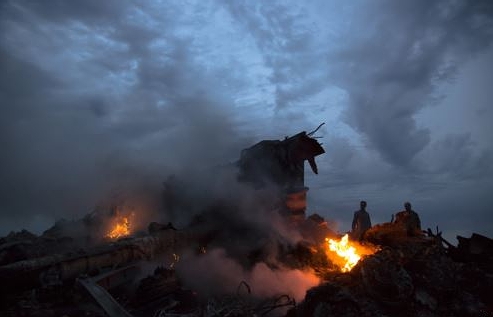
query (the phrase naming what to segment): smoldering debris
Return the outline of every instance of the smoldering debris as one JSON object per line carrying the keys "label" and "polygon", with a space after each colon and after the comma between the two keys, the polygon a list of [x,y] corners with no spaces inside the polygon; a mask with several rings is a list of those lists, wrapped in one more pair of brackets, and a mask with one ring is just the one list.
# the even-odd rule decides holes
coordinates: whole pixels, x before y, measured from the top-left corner
{"label": "smoldering debris", "polygon": [[[101,316],[113,310],[126,311],[135,316],[145,316],[159,312],[163,316],[169,312],[201,312],[196,316],[202,316],[205,311],[223,313],[242,310],[249,304],[248,312],[273,311],[295,303],[303,298],[305,291],[320,281],[308,267],[303,271],[286,267],[271,267],[259,261],[250,268],[242,265],[240,261],[226,255],[225,251],[220,249],[207,249],[201,244],[204,240],[203,233],[186,230],[178,230],[171,225],[151,224],[149,234],[117,239],[75,252],[58,253],[11,262],[0,267],[2,301],[5,305],[2,313],[7,316],[39,314],[57,316],[70,312],[66,307],[73,306],[82,307],[91,306],[95,299],[98,303]],[[137,275],[133,272],[142,266],[142,261],[162,265],[153,274],[130,283]],[[243,279],[248,286],[248,295],[231,297]],[[7,239],[42,239],[32,234],[24,233],[12,234]],[[170,264],[165,258],[170,254],[174,255]],[[128,284],[123,289],[121,284]],[[63,293],[63,298],[58,297]]]}
{"label": "smoldering debris", "polygon": [[[331,273],[322,284],[308,291],[304,301],[290,311],[286,316],[396,316],[479,316],[493,313],[493,302],[490,295],[493,290],[493,251],[490,246],[493,240],[486,237],[478,238],[478,234],[473,234],[471,238],[458,237],[458,241],[469,241],[472,245],[474,240],[481,240],[483,245],[488,244],[488,248],[483,248],[480,257],[461,245],[457,247],[444,244],[442,238],[436,234],[430,234],[425,237],[405,238],[401,236],[396,238],[399,243],[391,243],[378,252],[365,258],[357,264],[355,268],[347,274]],[[387,241],[393,241],[389,229],[385,228],[382,233]],[[379,233],[378,227],[373,233],[375,235]],[[458,253],[464,256],[458,257]]]}
{"label": "smoldering debris", "polygon": [[[391,223],[374,225],[365,235],[363,245],[335,232],[324,218],[316,214],[306,217],[306,199],[309,188],[304,185],[304,161],[308,160],[313,170],[317,172],[313,157],[325,151],[305,131],[283,141],[260,142],[242,152],[240,162],[227,166],[228,172],[205,184],[208,195],[197,185],[189,186],[177,177],[169,177],[165,183],[162,210],[189,222],[182,225],[152,219],[145,209],[132,208],[124,203],[97,208],[79,220],[60,220],[39,236],[26,231],[12,233],[0,239],[0,315],[5,316],[175,316],[328,316],[474,316],[493,312],[493,304],[489,296],[493,291],[493,244],[491,239],[475,234],[468,238],[459,237],[459,245],[455,247],[442,238],[439,229],[410,237],[400,227]],[[239,169],[238,180],[231,179],[231,168]]]}
{"label": "smoldering debris", "polygon": [[[329,262],[315,261],[316,254],[306,251],[278,251],[277,263],[260,261],[249,267],[245,267],[223,249],[201,246],[202,235],[164,225],[158,227],[154,224],[152,234],[113,241],[105,248],[87,249],[77,256],[55,255],[10,263],[0,266],[2,281],[2,315],[7,316],[111,316],[105,309],[105,304],[98,305],[86,289],[102,289],[130,316],[303,316],[395,316],[477,316],[492,311],[493,303],[489,295],[493,289],[493,251],[491,247],[492,239],[474,234],[469,238],[459,237],[459,246],[447,245],[437,233],[414,237],[397,237],[398,243],[385,243],[392,233],[388,228],[377,236],[378,226],[373,230],[374,237],[387,236],[377,252],[362,258],[350,272],[343,273],[333,268]],[[23,232],[2,238],[2,250],[7,250],[6,244],[36,238],[33,234]],[[151,274],[137,275],[135,270],[142,266],[139,261],[147,261],[147,266],[158,266]],[[292,261],[297,257],[305,261]]]}
{"label": "smoldering debris", "polygon": [[246,281],[251,287],[251,295],[258,298],[269,298],[282,294],[286,294],[298,301],[302,300],[307,289],[311,288],[319,283],[319,279],[311,268],[305,267],[305,269],[295,269],[285,266],[281,263],[277,263],[276,267],[264,262],[257,262],[250,268],[246,268],[233,258],[229,257],[223,249],[208,250],[206,254],[194,255],[189,254],[183,257],[176,267],[177,274],[186,285],[195,290],[200,294],[207,296],[215,296],[229,294],[233,293],[238,284],[238,280]]}

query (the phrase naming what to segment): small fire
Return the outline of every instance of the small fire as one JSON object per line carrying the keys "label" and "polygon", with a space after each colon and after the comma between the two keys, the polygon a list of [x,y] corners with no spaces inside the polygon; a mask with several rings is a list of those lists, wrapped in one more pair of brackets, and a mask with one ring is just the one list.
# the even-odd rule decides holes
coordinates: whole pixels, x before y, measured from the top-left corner
{"label": "small fire", "polygon": [[174,253],[172,255],[173,258],[171,264],[169,266],[170,269],[174,269],[176,263],[179,262],[180,258],[180,256],[178,254]]}
{"label": "small fire", "polygon": [[119,217],[114,225],[105,236],[111,239],[116,239],[122,237],[128,236],[130,233],[130,222],[128,217]]}
{"label": "small fire", "polygon": [[[350,241],[349,240],[348,234],[346,234],[338,241],[331,239],[326,238],[330,252],[327,253],[330,258],[339,266],[342,272],[349,272],[356,265],[363,255],[373,254],[376,250],[374,248],[363,246],[358,243]],[[337,257],[334,257],[334,254],[337,254]]]}

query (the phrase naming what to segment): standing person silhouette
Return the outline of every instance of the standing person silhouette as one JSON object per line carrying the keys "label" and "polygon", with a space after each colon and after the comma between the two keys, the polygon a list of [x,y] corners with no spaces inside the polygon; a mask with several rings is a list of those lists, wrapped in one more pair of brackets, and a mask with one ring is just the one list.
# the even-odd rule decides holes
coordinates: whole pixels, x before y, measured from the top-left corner
{"label": "standing person silhouette", "polygon": [[352,223],[352,228],[351,235],[354,240],[362,241],[365,233],[371,226],[371,223],[369,214],[366,210],[367,205],[366,201],[361,201],[359,210],[354,212],[354,215]]}
{"label": "standing person silhouette", "polygon": [[421,222],[418,214],[413,210],[410,202],[405,202],[404,204],[405,210],[398,212],[395,217],[394,224],[400,225],[404,226],[408,236],[416,236],[421,235]]}

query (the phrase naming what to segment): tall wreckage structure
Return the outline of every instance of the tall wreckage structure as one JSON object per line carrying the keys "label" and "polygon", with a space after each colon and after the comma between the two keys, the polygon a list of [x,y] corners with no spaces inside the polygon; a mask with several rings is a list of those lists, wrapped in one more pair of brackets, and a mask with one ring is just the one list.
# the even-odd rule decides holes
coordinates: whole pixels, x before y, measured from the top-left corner
{"label": "tall wreckage structure", "polygon": [[304,217],[306,208],[306,193],[309,188],[305,186],[304,179],[305,172],[304,164],[307,160],[314,174],[318,174],[318,168],[315,161],[315,157],[325,153],[320,143],[312,136],[322,125],[310,133],[301,132],[291,137],[287,137],[283,140],[264,140],[246,149],[242,150],[240,158],[237,164],[239,168],[239,180],[251,183],[257,188],[272,185],[278,188],[284,202],[282,211],[285,215],[295,217]]}
{"label": "tall wreckage structure", "polygon": [[[234,164],[237,169],[237,179],[255,189],[274,188],[277,204],[273,213],[282,219],[289,233],[301,237],[295,242],[290,242],[272,230],[260,231],[234,215],[236,206],[220,203],[208,206],[185,227],[177,230],[172,224],[149,223],[147,230],[134,230],[132,215],[113,208],[104,212],[92,212],[79,221],[60,221],[39,236],[26,231],[14,232],[0,239],[0,316],[134,316],[183,317],[206,316],[291,316],[493,316],[493,302],[490,295],[493,291],[493,240],[477,234],[467,238],[459,237],[459,245],[455,246],[443,239],[439,231],[433,232],[429,229],[420,236],[409,237],[397,226],[391,223],[377,224],[368,231],[363,245],[331,230],[324,218],[317,214],[306,216],[308,188],[305,183],[305,160],[314,173],[319,174],[315,159],[326,151],[313,135],[321,126],[311,132],[302,132],[282,140],[263,140],[241,151],[239,160]],[[262,262],[271,270],[304,270],[316,275],[321,283],[307,291],[304,300],[296,302],[290,294],[282,293],[272,297],[258,296],[246,281],[238,279],[238,288],[230,294],[207,298],[182,284],[174,268],[180,264],[180,254],[192,250],[198,258],[206,256],[211,248],[220,247],[228,251],[228,245],[233,245],[232,256],[247,270]],[[175,206],[177,200],[171,187],[165,197],[165,208]],[[154,272],[143,277],[142,267],[155,266]],[[237,249],[254,239],[248,248]]]}

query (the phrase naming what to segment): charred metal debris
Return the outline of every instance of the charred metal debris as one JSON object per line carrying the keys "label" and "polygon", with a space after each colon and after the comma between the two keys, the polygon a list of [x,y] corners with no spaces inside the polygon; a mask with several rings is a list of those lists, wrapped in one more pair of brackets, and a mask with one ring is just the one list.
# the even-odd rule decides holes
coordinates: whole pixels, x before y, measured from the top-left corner
{"label": "charred metal debris", "polygon": [[[318,173],[315,157],[326,152],[314,136],[320,127],[310,133],[302,132],[282,140],[264,140],[242,151],[239,159],[235,164],[238,170],[238,180],[259,189],[274,185],[278,190],[272,206],[285,220],[287,227],[302,238],[295,243],[289,243],[281,236],[259,232],[231,217],[236,207],[221,202],[205,208],[186,228],[177,229],[171,224],[150,223],[146,231],[128,232],[131,221],[111,210],[107,213],[93,212],[78,221],[60,221],[39,236],[26,231],[14,232],[0,239],[0,316],[153,316],[157,317],[186,316],[297,316],[493,316],[493,239],[474,233],[470,238],[458,236],[458,245],[454,246],[443,238],[440,231],[429,229],[419,236],[409,237],[391,223],[377,224],[366,232],[364,245],[376,247],[373,254],[363,255],[351,271],[343,274],[326,254],[324,238],[341,238],[319,214],[306,216],[306,197],[308,189],[304,182],[304,162],[308,161],[312,171]],[[221,228],[204,225],[213,217],[224,227],[231,226],[234,232],[257,239],[259,243],[238,253],[238,262],[247,268],[261,261],[274,270],[278,264],[295,269],[311,269],[321,280],[321,284],[307,291],[303,301],[297,303],[289,293],[261,298],[252,294],[252,286],[241,280],[235,293],[206,297],[184,286],[176,274],[175,267],[183,250],[193,250],[199,256],[206,254],[209,247],[236,236],[226,235]],[[168,187],[164,203],[172,207],[177,201]],[[112,223],[116,234],[110,238],[104,223]],[[275,261],[269,260],[267,250],[276,249]],[[143,267],[155,266],[151,273],[143,273]],[[82,229],[87,235],[73,236]]]}

